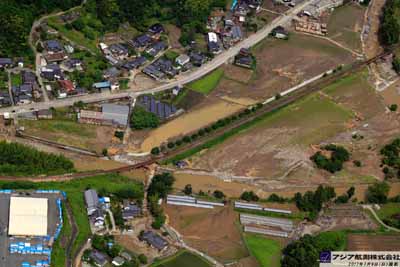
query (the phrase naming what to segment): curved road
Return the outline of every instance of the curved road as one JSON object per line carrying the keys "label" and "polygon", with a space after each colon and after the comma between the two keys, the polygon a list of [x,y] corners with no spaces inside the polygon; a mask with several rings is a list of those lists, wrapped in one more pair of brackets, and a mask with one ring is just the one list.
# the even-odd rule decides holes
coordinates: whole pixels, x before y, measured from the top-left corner
{"label": "curved road", "polygon": [[389,226],[382,221],[376,213],[372,206],[370,205],[362,205],[363,208],[369,210],[377,221],[384,227],[389,230],[397,232],[400,232],[400,229],[399,229]]}
{"label": "curved road", "polygon": [[154,88],[136,92],[128,91],[113,93],[109,92],[73,97],[65,99],[34,103],[26,105],[9,107],[1,109],[0,113],[9,112],[21,113],[29,111],[31,109],[46,109],[52,107],[60,107],[73,105],[76,101],[81,101],[89,103],[127,97],[136,97],[140,95],[159,92],[178,86],[189,83],[200,78],[215,69],[222,65],[237,54],[241,49],[250,47],[258,43],[268,36],[275,27],[285,24],[291,20],[298,13],[316,0],[307,0],[294,8],[289,10],[283,15],[275,19],[267,26],[236,45],[218,55],[211,61],[205,64],[200,68],[186,75],[183,75],[174,81],[164,84]]}

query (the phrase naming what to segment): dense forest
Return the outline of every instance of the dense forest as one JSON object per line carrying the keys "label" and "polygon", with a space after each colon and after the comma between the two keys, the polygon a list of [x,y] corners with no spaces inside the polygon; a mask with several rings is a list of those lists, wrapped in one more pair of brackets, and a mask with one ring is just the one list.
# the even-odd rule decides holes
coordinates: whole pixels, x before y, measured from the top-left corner
{"label": "dense forest", "polygon": [[385,4],[382,17],[380,26],[379,33],[380,40],[383,45],[391,45],[399,43],[400,31],[400,0],[388,0]]}
{"label": "dense forest", "polygon": [[[115,31],[121,23],[128,22],[140,30],[144,30],[148,26],[157,21],[167,21],[175,24],[182,29],[182,38],[183,42],[187,42],[193,39],[195,33],[206,31],[205,24],[207,18],[212,8],[217,7],[226,8],[226,0],[114,0],[88,0],[85,6],[85,10],[99,19],[102,23],[102,31]],[[44,14],[48,14],[57,10],[65,10],[80,4],[82,0],[2,0],[0,3],[0,57],[32,56],[32,52],[29,48],[28,43],[28,37],[33,21]]]}
{"label": "dense forest", "polygon": [[127,21],[140,30],[145,30],[145,28],[156,21],[163,22],[167,21],[173,23],[182,29],[182,34],[181,41],[184,43],[194,39],[194,33],[204,33],[206,30],[206,21],[212,8],[226,8],[226,0],[138,0],[89,0],[87,4],[87,9],[92,13],[96,14],[103,24],[107,26],[108,30],[115,30],[120,23]]}
{"label": "dense forest", "polygon": [[4,142],[0,142],[0,175],[14,175],[18,176],[27,175],[56,174],[60,174],[74,171],[74,165],[70,160],[61,155],[58,155],[42,152],[30,147],[15,143],[8,143]]}
{"label": "dense forest", "polygon": [[28,43],[28,38],[31,26],[34,20],[43,14],[51,13],[56,10],[64,10],[80,4],[80,0],[0,0],[0,56],[7,57],[25,56],[26,57],[32,56],[32,52],[29,48]]}

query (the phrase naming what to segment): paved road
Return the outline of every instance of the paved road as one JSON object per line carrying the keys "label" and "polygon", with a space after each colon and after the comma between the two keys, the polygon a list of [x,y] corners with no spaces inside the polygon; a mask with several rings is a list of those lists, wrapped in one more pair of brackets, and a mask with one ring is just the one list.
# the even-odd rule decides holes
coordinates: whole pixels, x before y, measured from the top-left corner
{"label": "paved road", "polygon": [[382,221],[376,213],[372,206],[373,205],[363,205],[361,206],[365,209],[368,209],[373,215],[378,222],[384,227],[389,230],[397,232],[400,232],[400,229],[399,229],[389,226]]}
{"label": "paved road", "polygon": [[88,102],[87,103],[114,99],[126,97],[136,97],[143,94],[155,93],[166,90],[179,85],[180,86],[191,82],[200,78],[206,74],[222,65],[239,52],[241,48],[247,48],[252,46],[261,41],[270,34],[271,31],[277,26],[282,25],[288,22],[298,13],[315,0],[308,0],[289,10],[283,15],[275,19],[266,27],[229,49],[216,56],[213,60],[207,63],[200,68],[190,73],[181,76],[174,81],[164,84],[154,88],[136,92],[128,91],[113,93],[108,92],[74,97],[60,100],[54,100],[46,102],[34,103],[27,105],[15,107],[11,107],[0,109],[0,113],[9,112],[23,113],[28,111],[31,109],[46,109],[52,107],[58,107],[69,106],[78,101]]}

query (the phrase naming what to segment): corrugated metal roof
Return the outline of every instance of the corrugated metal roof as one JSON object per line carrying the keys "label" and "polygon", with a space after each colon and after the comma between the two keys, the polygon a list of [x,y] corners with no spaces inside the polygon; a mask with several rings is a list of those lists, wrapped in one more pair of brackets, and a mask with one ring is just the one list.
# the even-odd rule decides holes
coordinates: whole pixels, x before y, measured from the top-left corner
{"label": "corrugated metal roof", "polygon": [[129,111],[129,107],[125,105],[107,104],[103,104],[102,107],[102,111],[104,119],[111,120],[116,123],[120,125],[126,126],[128,122]]}

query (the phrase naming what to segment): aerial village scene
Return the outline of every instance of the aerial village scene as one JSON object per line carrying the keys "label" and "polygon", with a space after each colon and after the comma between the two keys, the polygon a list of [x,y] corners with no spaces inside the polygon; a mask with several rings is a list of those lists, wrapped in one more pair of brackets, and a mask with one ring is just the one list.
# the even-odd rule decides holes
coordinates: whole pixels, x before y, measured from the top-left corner
{"label": "aerial village scene", "polygon": [[[400,0],[55,0],[0,0],[0,267],[210,267],[400,266],[400,97]],[[330,255],[351,252],[377,256],[388,265],[375,265],[374,258],[361,257],[345,261]],[[329,266],[324,256],[329,251]]]}

